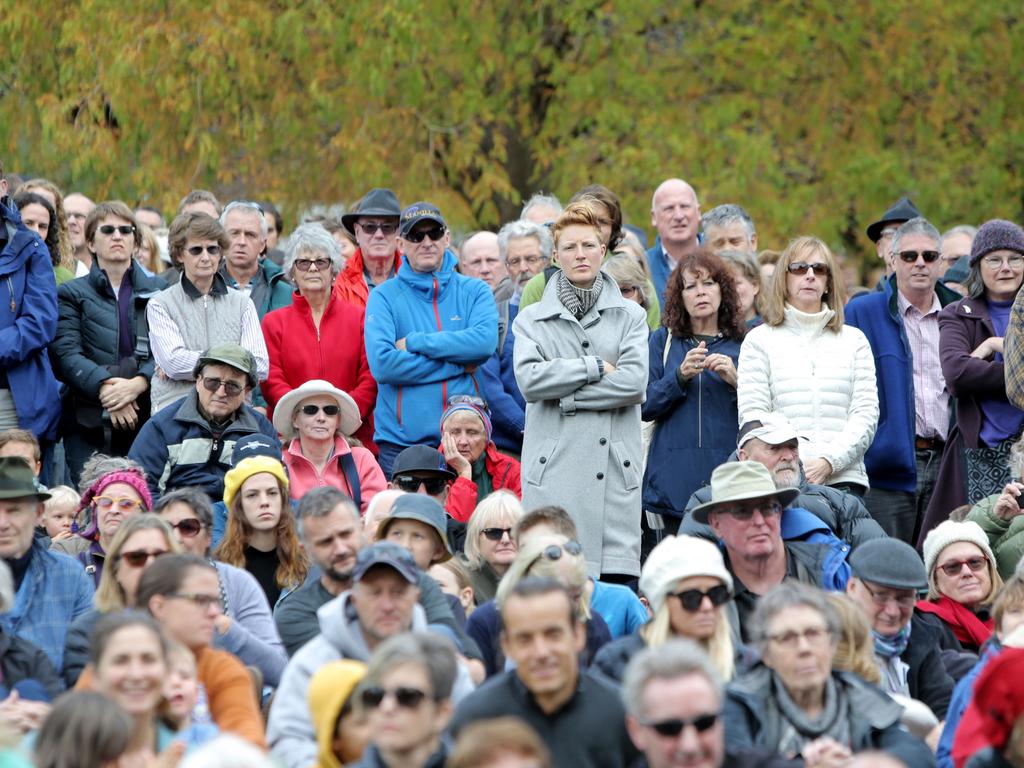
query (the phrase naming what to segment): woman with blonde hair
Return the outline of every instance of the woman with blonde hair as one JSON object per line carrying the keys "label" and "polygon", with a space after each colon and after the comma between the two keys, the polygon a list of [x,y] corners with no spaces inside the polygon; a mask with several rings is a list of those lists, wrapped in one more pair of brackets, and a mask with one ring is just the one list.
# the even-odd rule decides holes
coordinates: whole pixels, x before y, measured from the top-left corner
{"label": "woman with blonde hair", "polygon": [[611,679],[621,682],[627,662],[644,647],[658,647],[674,637],[684,637],[694,640],[704,649],[718,673],[727,681],[734,676],[736,651],[726,607],[733,597],[733,582],[717,546],[706,540],[684,535],[667,537],[653,549],[644,565],[640,579],[640,592],[646,596],[652,611],[651,620],[636,632],[619,638],[603,648],[595,657],[594,666]]}
{"label": "woman with blonde hair", "polygon": [[881,675],[875,654],[871,631],[867,618],[854,600],[843,593],[829,592],[826,597],[840,618],[840,631],[836,639],[836,646],[833,662],[835,668],[855,674],[870,683],[878,685],[881,679]]}
{"label": "woman with blonde hair", "polygon": [[830,485],[863,496],[869,485],[863,458],[874,436],[880,414],[873,353],[862,331],[844,324],[845,289],[832,253],[824,242],[811,236],[793,239],[779,258],[776,274],[765,293],[762,307],[764,324],[749,331],[740,351],[737,394],[740,425],[776,412],[784,414],[800,435],[800,456],[808,483]]}
{"label": "woman with blonde hair", "polygon": [[[642,268],[636,259],[625,253],[617,253],[609,256],[603,264],[602,269],[615,280],[623,297],[640,305],[645,311],[650,310],[655,297],[650,291],[649,281]],[[660,324],[660,311],[655,322],[649,315],[648,324],[653,332]]]}
{"label": "woman with blonde hair", "polygon": [[514,526],[525,512],[520,501],[511,491],[500,490],[492,493],[478,504],[468,522],[463,561],[469,573],[477,604],[494,599],[500,581],[516,558],[517,548],[513,535]]}

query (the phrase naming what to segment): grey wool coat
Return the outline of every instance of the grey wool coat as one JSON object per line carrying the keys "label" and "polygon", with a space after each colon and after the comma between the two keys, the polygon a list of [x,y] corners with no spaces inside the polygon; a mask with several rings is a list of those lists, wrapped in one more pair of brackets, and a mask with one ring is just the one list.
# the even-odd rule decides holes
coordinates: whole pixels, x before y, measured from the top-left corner
{"label": "grey wool coat", "polygon": [[[604,272],[604,287],[595,305],[578,321],[557,298],[557,279],[549,280],[540,301],[521,310],[514,323],[515,342],[514,355],[516,380],[527,403],[522,462],[522,501],[527,510],[543,505],[559,505],[568,511],[576,523],[590,574],[612,573],[640,575],[642,450],[640,405],[644,402],[648,376],[647,327],[646,314],[640,305],[623,298],[614,280]],[[598,359],[612,363],[616,370],[603,376],[598,370]]]}

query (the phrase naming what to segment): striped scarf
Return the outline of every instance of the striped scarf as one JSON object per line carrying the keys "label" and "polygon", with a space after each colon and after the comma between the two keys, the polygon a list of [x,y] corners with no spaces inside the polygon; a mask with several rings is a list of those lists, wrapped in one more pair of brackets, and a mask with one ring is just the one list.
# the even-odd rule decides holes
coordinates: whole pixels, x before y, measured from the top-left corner
{"label": "striped scarf", "polygon": [[558,271],[556,288],[559,301],[579,320],[596,302],[603,287],[603,274],[599,271],[592,286],[588,288],[581,288],[570,282],[563,271]]}

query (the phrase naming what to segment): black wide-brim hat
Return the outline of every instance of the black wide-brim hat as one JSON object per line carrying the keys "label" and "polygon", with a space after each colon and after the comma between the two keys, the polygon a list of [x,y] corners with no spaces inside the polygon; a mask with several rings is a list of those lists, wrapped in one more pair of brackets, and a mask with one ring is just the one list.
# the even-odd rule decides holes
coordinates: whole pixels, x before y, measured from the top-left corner
{"label": "black wide-brim hat", "polygon": [[341,218],[342,225],[354,237],[354,226],[359,217],[367,216],[393,217],[397,220],[401,215],[402,210],[396,195],[391,189],[373,188],[361,200],[356,210],[345,214]]}
{"label": "black wide-brim hat", "polygon": [[866,233],[870,240],[877,243],[886,224],[897,222],[902,223],[921,216],[921,213],[907,196],[903,196],[887,210],[883,213],[880,219],[867,226]]}

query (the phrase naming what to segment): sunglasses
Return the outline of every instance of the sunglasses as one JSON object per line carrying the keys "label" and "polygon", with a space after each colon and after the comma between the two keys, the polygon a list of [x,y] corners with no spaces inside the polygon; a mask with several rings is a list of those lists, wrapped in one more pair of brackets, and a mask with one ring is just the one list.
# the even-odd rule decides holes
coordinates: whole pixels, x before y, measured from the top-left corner
{"label": "sunglasses", "polygon": [[400,490],[410,493],[416,493],[422,483],[428,495],[438,495],[447,487],[448,481],[446,477],[418,477],[407,475],[398,475],[394,479]]}
{"label": "sunglasses", "polygon": [[582,548],[578,541],[571,539],[561,545],[553,544],[546,547],[529,565],[523,573],[527,573],[542,559],[556,561],[560,559],[564,553],[574,557],[582,554]]}
{"label": "sunglasses", "polygon": [[817,276],[825,276],[829,274],[829,266],[823,263],[810,263],[801,261],[788,264],[787,271],[791,274],[797,275],[806,273],[809,269]]}
{"label": "sunglasses", "polygon": [[497,542],[501,540],[507,534],[511,540],[512,528],[504,528],[493,527],[489,528],[481,529],[481,534],[490,541]]}
{"label": "sunglasses", "polygon": [[975,557],[964,560],[947,562],[939,566],[947,576],[952,577],[957,575],[961,572],[964,565],[966,564],[971,572],[977,573],[984,569],[987,565],[987,558],[983,557]]}
{"label": "sunglasses", "polygon": [[299,271],[308,272],[315,264],[317,271],[325,271],[331,264],[330,259],[324,258],[318,258],[316,259],[297,259],[294,261],[294,265]]}
{"label": "sunglasses", "polygon": [[320,406],[313,404],[308,404],[301,407],[301,413],[308,416],[314,416],[322,410],[325,415],[330,416],[337,416],[340,412],[340,407],[337,405],[328,405]]}
{"label": "sunglasses", "polygon": [[446,407],[450,407],[454,405],[465,404],[471,405],[480,409],[486,413],[489,413],[489,408],[487,402],[483,399],[479,397],[471,395],[453,395],[446,400]]}
{"label": "sunglasses", "polygon": [[398,225],[394,223],[357,222],[362,231],[371,236],[380,231],[385,235],[392,235],[397,231]]}
{"label": "sunglasses", "polygon": [[125,236],[132,235],[135,231],[135,227],[131,225],[102,225],[98,227],[98,231],[104,235],[108,236],[113,235],[115,231]]}
{"label": "sunglasses", "polygon": [[677,737],[686,727],[691,726],[699,733],[704,733],[715,726],[720,717],[720,713],[710,713],[687,719],[671,719],[655,722],[642,722],[641,724],[652,729],[659,735],[665,737]]}
{"label": "sunglasses", "polygon": [[445,235],[446,229],[443,225],[429,229],[416,231],[408,233],[404,239],[412,243],[421,243],[425,238],[429,237],[431,241],[438,241]]}
{"label": "sunglasses", "polygon": [[201,531],[203,527],[202,523],[198,520],[193,518],[188,518],[172,524],[169,524],[171,528],[177,530],[181,536],[188,538],[196,537]]}
{"label": "sunglasses", "polygon": [[213,595],[198,593],[170,593],[165,597],[183,599],[191,602],[203,610],[207,610],[212,606],[221,604],[221,599],[220,595]]}
{"label": "sunglasses", "polygon": [[417,709],[428,696],[425,692],[416,688],[403,686],[391,690],[376,686],[364,689],[361,694],[361,703],[368,709],[376,709],[381,705],[386,697],[391,696],[399,707],[409,709]]}
{"label": "sunglasses", "polygon": [[116,507],[118,511],[125,512],[130,512],[141,507],[141,502],[139,499],[130,497],[118,497],[98,496],[93,499],[94,508],[105,510],[109,510]]}
{"label": "sunglasses", "polygon": [[705,592],[697,589],[692,589],[669,594],[679,600],[685,611],[692,613],[698,611],[703,603],[705,596],[709,599],[714,607],[718,607],[728,602],[732,599],[728,588],[723,585],[719,585],[709,589]]}
{"label": "sunglasses", "polygon": [[211,393],[216,393],[222,386],[228,397],[234,397],[242,393],[244,387],[234,382],[224,380],[212,377],[202,377],[202,383],[205,389]]}
{"label": "sunglasses", "polygon": [[148,550],[135,550],[133,551],[124,551],[120,553],[119,558],[132,567],[138,568],[144,566],[151,560],[167,554],[167,550],[160,550],[156,551]]}
{"label": "sunglasses", "polygon": [[934,263],[940,256],[940,252],[935,250],[919,251],[908,250],[898,252],[898,256],[904,263],[915,263],[920,256],[927,263]]}
{"label": "sunglasses", "polygon": [[201,245],[197,245],[191,246],[186,249],[187,253],[195,257],[201,256],[204,251],[213,256],[219,256],[221,252],[221,247],[217,244],[210,244],[205,246]]}

